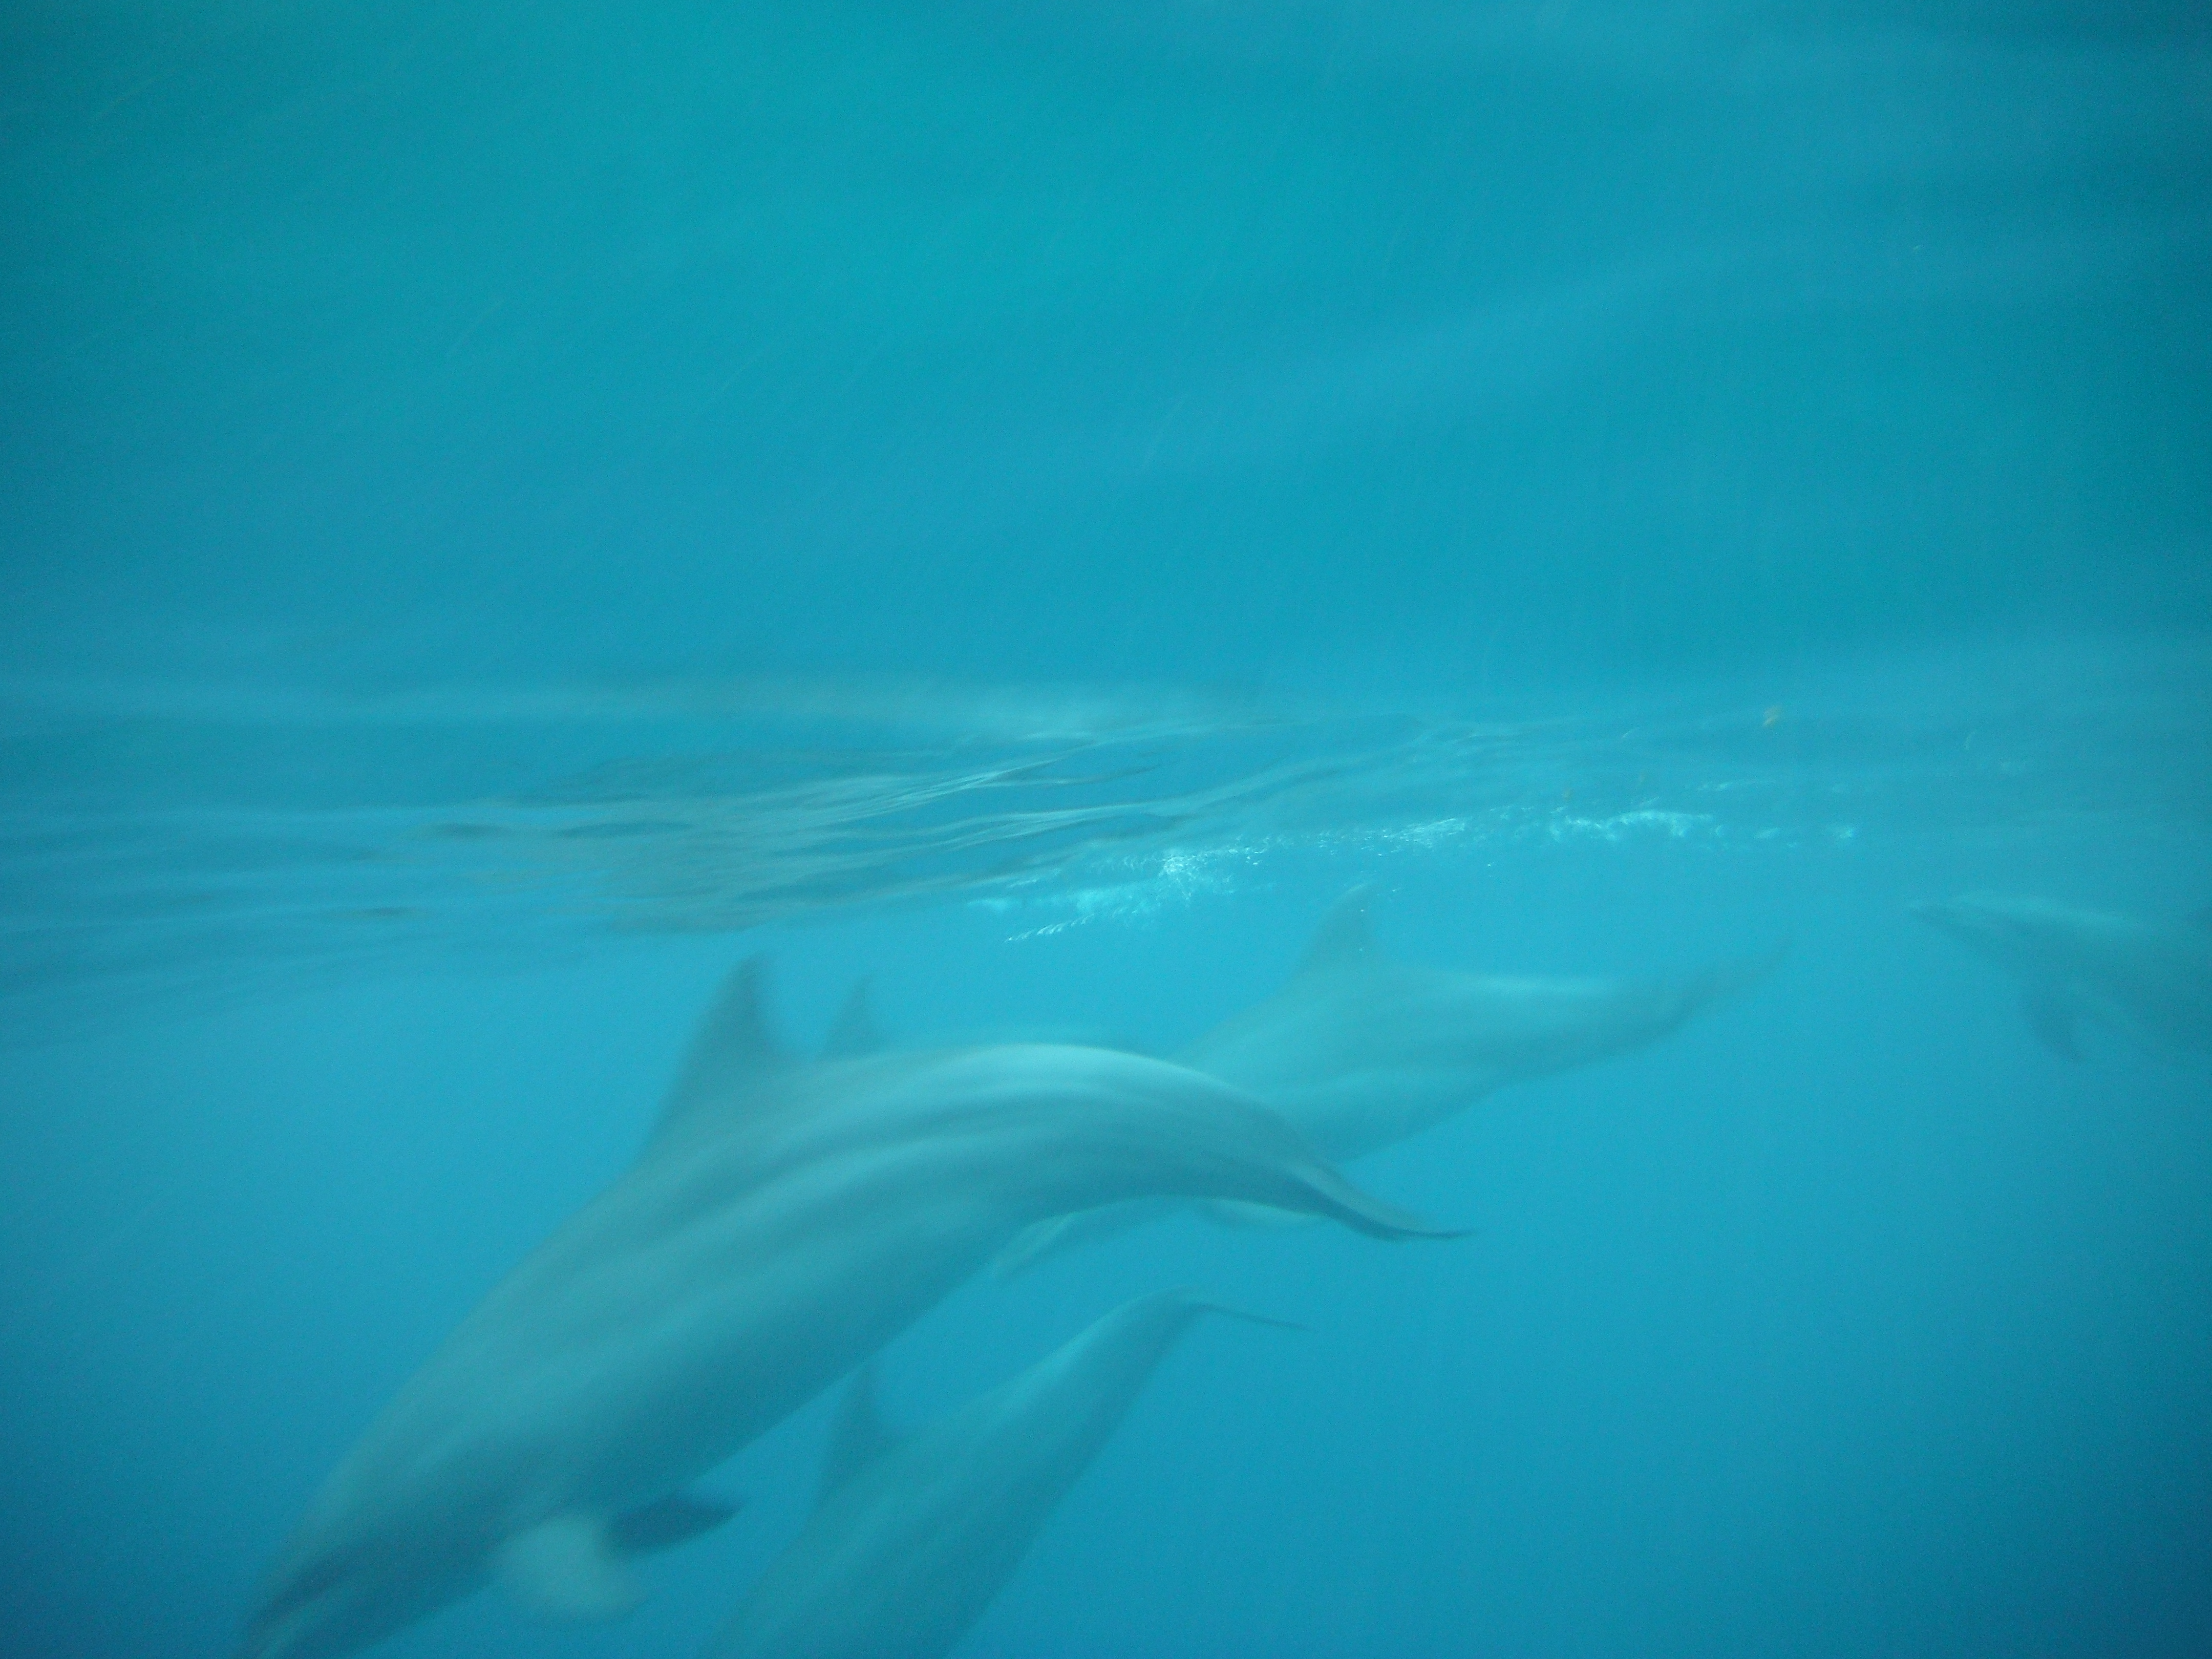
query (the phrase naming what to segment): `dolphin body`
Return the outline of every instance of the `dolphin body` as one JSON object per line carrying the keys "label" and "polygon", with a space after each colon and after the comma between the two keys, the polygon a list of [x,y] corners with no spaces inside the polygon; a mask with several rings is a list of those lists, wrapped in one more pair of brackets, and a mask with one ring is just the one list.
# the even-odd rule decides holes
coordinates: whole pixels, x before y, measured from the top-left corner
{"label": "dolphin body", "polygon": [[[1644,1046],[1673,1032],[1697,1013],[1769,972],[1779,954],[1669,978],[1508,976],[1435,969],[1388,960],[1374,945],[1370,914],[1374,889],[1362,884],[1346,894],[1326,916],[1294,977],[1276,994],[1212,1029],[1174,1057],[1179,1062],[1257,1096],[1339,1163],[1380,1151],[1433,1127],[1502,1086],[1550,1075]],[[995,1271],[1007,1278],[1075,1243],[1111,1236],[1181,1206],[1157,1200],[1052,1218],[1029,1230],[1000,1259]],[[1206,1205],[1214,1218],[1258,1225],[1291,1218],[1237,1203]]]}
{"label": "dolphin body", "polygon": [[2080,1059],[2075,1028],[2084,1017],[2119,1028],[2154,1050],[2212,1052],[2212,909],[2181,921],[2156,921],[2068,906],[2042,898],[1972,893],[1949,902],[1914,904],[1911,913],[1996,961],[2022,980],[2024,1010],[2032,1029],[2046,1047],[2069,1059]]}
{"label": "dolphin body", "polygon": [[641,1595],[626,1561],[640,1548],[702,1531],[719,1513],[680,1498],[679,1489],[773,1425],[939,1300],[1028,1223],[1073,1207],[1163,1193],[1235,1198],[1329,1216],[1378,1237],[1439,1236],[1438,1231],[1350,1187],[1285,1123],[1234,1089],[1185,1068],[1116,1051],[1034,1045],[868,1056],[843,1021],[827,1059],[799,1062],[776,1049],[760,1019],[758,964],[737,972],[702,1030],[641,1158],[608,1189],[562,1224],[483,1301],[399,1392],[331,1475],[280,1558],[242,1647],[246,1659],[319,1659],[358,1650],[495,1578],[528,1609],[557,1618],[611,1618]]}
{"label": "dolphin body", "polygon": [[1139,1298],[1109,1313],[1032,1367],[937,1422],[900,1440],[886,1432],[874,1410],[872,1374],[864,1368],[848,1391],[834,1430],[818,1507],[793,1543],[767,1568],[706,1651],[705,1659],[939,1659],[951,1650],[1010,1578],[1059,1503],[1114,1432],[1159,1362],[1200,1315],[1224,1310],[1191,1290],[1173,1290]]}

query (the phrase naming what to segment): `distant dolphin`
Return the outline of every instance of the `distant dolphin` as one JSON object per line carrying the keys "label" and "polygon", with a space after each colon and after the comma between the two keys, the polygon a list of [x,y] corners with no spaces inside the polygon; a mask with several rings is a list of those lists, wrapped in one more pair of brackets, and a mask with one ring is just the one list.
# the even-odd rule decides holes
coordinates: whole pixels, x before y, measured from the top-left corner
{"label": "distant dolphin", "polygon": [[1013,1573],[1059,1503],[1115,1430],[1159,1361],[1200,1314],[1226,1310],[1188,1289],[1139,1297],[1104,1316],[1035,1366],[929,1426],[898,1440],[886,1432],[875,1412],[872,1372],[864,1367],[846,1395],[832,1437],[818,1507],[793,1542],[769,1565],[707,1650],[706,1659],[941,1659],[976,1620]]}
{"label": "distant dolphin", "polygon": [[[1362,884],[1346,894],[1327,915],[1297,973],[1278,994],[1216,1026],[1176,1056],[1177,1061],[1250,1092],[1285,1116],[1334,1161],[1350,1162],[1425,1131],[1502,1086],[1549,1075],[1644,1046],[1671,1033],[1700,1011],[1769,972],[1776,956],[1658,979],[1494,975],[1428,968],[1387,960],[1374,945],[1370,916],[1374,889]],[[1007,1277],[1078,1242],[1109,1236],[1177,1206],[1156,1201],[1054,1218],[1029,1230],[1000,1260],[996,1271]],[[1217,1218],[1268,1221],[1244,1206],[1213,1206]]]}
{"label": "distant dolphin", "polygon": [[[626,1611],[640,1595],[625,1561],[641,1546],[698,1530],[714,1516],[672,1496],[793,1411],[945,1295],[1028,1223],[1073,1207],[1160,1193],[1231,1197],[1330,1217],[1379,1237],[1435,1235],[1438,1231],[1350,1187],[1284,1121],[1224,1084],[1169,1063],[1110,1051],[1037,1045],[797,1061],[772,1045],[760,1017],[757,963],[736,974],[702,1029],[647,1147],[635,1166],[553,1233],[473,1311],[391,1402],[326,1483],[281,1559],[243,1646],[250,1659],[308,1659],[359,1649],[496,1577],[531,1609],[559,1618],[605,1618]],[[855,999],[833,1048],[866,1047],[865,1002]]]}
{"label": "distant dolphin", "polygon": [[2120,1028],[2154,1049],[2212,1052],[2212,910],[2182,921],[2157,921],[2071,907],[2041,898],[1972,894],[1949,902],[1913,904],[1911,914],[1954,936],[2015,974],[2024,983],[2024,1009],[2032,1029],[2045,1045],[2066,1058],[2080,1058],[2074,1027],[2084,1016]]}

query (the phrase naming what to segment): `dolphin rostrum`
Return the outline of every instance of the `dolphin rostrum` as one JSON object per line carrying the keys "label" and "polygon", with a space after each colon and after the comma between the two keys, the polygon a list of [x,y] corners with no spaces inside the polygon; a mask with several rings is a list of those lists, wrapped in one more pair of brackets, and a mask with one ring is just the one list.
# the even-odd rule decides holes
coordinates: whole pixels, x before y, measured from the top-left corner
{"label": "dolphin rostrum", "polygon": [[2023,981],[2024,1009],[2033,1030],[2045,1045],[2067,1058],[2080,1058],[2074,1027],[2084,1016],[2120,1028],[2154,1049],[2212,1051],[2212,909],[2180,921],[2155,921],[2069,906],[2038,897],[1972,894],[1951,901],[1914,904],[1912,913],[2008,968]]}
{"label": "dolphin rostrum", "polygon": [[1028,1223],[1073,1208],[1160,1194],[1231,1198],[1330,1217],[1379,1237],[1438,1236],[1437,1230],[1352,1188],[1284,1121],[1234,1088],[1186,1068],[1121,1052],[1041,1045],[795,1060],[769,1040],[759,1011],[759,967],[747,963],[710,1012],[641,1158],[608,1189],[563,1224],[479,1304],[386,1408],[329,1479],[282,1556],[244,1644],[249,1659],[309,1659],[359,1649],[495,1577],[529,1609],[556,1617],[605,1618],[626,1611],[640,1595],[625,1561],[639,1547],[699,1531],[712,1516],[676,1497],[679,1489],[781,1419],[944,1297]]}
{"label": "dolphin rostrum", "polygon": [[1235,1314],[1190,1290],[1173,1290],[1139,1298],[1105,1316],[1036,1364],[945,1418],[901,1439],[886,1432],[874,1408],[872,1370],[863,1367],[841,1404],[816,1511],[791,1545],[768,1567],[707,1650],[706,1659],[941,1659],[971,1626],[1012,1576],[1059,1503],[1118,1426],[1156,1366],[1197,1316],[1210,1311]]}
{"label": "dolphin rostrum", "polygon": [[[1245,1090],[1277,1110],[1337,1163],[1367,1156],[1431,1128],[1498,1088],[1573,1068],[1648,1044],[1674,1031],[1700,1011],[1770,971],[1776,956],[1663,978],[1510,976],[1442,969],[1391,961],[1375,947],[1369,914],[1375,890],[1363,884],[1343,896],[1323,921],[1298,970],[1279,993],[1207,1031],[1175,1057],[1177,1062]],[[1078,1242],[1110,1236],[1177,1206],[1153,1201],[1049,1219],[1028,1231],[999,1261],[996,1271],[1007,1277]],[[1210,1205],[1217,1218],[1258,1224],[1274,1219],[1243,1206]]]}

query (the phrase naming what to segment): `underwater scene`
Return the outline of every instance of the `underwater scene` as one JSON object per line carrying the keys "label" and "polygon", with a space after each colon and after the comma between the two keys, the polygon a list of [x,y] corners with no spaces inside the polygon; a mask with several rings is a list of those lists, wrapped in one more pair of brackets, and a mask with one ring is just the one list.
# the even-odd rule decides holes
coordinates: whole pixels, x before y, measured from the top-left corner
{"label": "underwater scene", "polygon": [[2212,1654],[2212,9],[2199,0],[554,0],[20,1],[0,15],[0,1654],[6,1659],[1093,1659],[1187,1655],[1498,1659]]}

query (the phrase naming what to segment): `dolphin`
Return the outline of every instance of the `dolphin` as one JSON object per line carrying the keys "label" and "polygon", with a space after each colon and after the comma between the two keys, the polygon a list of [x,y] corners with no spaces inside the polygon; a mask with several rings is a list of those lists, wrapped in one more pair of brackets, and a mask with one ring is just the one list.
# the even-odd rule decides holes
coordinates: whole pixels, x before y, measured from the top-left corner
{"label": "dolphin", "polygon": [[1449,1236],[1351,1187],[1281,1120],[1230,1085],[1182,1067],[1122,1052],[1039,1045],[872,1055],[860,1018],[842,1018],[832,1055],[805,1062],[786,1055],[766,1035],[757,959],[738,969],[702,1029],[641,1158],[500,1283],[401,1389],[330,1477],[278,1561],[242,1647],[247,1659],[319,1659],[357,1650],[494,1579],[531,1611],[560,1618],[612,1618],[640,1599],[628,1561],[641,1547],[698,1531],[715,1518],[679,1490],[790,1413],[939,1301],[1029,1223],[1072,1208],[1157,1194],[1234,1198],[1328,1216],[1377,1237]]}
{"label": "dolphin", "polygon": [[2157,921],[2077,908],[2037,897],[1972,893],[1948,902],[1915,903],[1911,914],[1962,940],[2022,980],[2024,1010],[2033,1031],[2051,1050],[2069,1059],[2080,1059],[2075,1027],[2084,1017],[2118,1027],[2153,1050],[2212,1052],[2212,909],[2179,921]]}
{"label": "dolphin", "polygon": [[978,1619],[1012,1574],[1057,1505],[1117,1427],[1156,1367],[1194,1320],[1210,1311],[1251,1319],[1186,1288],[1141,1297],[1108,1314],[1035,1365],[936,1423],[900,1439],[887,1432],[875,1410],[872,1369],[864,1366],[847,1392],[834,1430],[817,1508],[792,1544],[767,1569],[706,1650],[706,1659],[941,1659]]}
{"label": "dolphin", "polygon": [[[1429,1129],[1499,1088],[1573,1068],[1650,1044],[1771,970],[1780,953],[1664,978],[1510,976],[1434,969],[1387,959],[1374,945],[1370,917],[1374,888],[1362,884],[1345,894],[1326,916],[1296,973],[1279,993],[1206,1032],[1174,1057],[1177,1062],[1252,1093],[1287,1119],[1336,1163],[1364,1157]],[[1110,1236],[1181,1206],[1158,1200],[1049,1219],[1027,1232],[999,1260],[995,1271],[1007,1278],[1076,1243]],[[1259,1225],[1293,1218],[1237,1204],[1207,1205],[1215,1218]]]}

